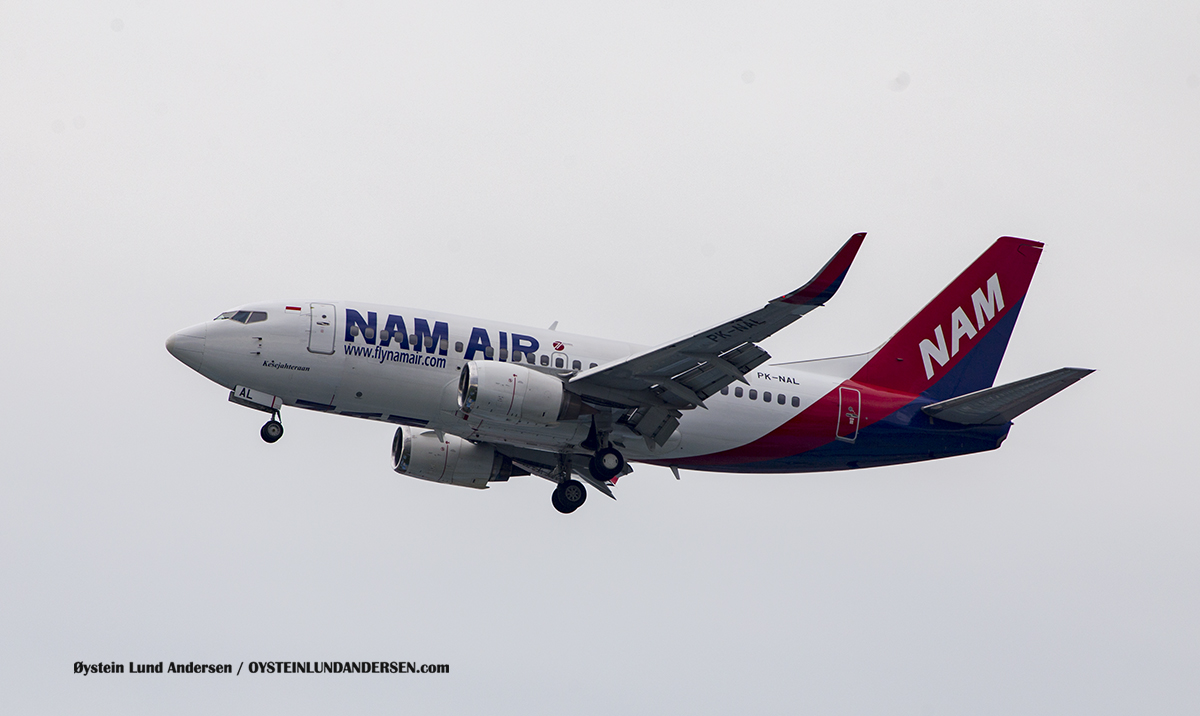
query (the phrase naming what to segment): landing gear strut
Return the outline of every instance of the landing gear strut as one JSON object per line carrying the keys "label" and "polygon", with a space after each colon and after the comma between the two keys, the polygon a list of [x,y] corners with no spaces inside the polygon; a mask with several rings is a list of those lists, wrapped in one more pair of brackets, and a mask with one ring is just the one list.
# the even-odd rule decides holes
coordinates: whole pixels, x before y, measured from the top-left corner
{"label": "landing gear strut", "polygon": [[595,452],[589,463],[589,468],[593,477],[601,481],[607,481],[621,474],[627,463],[619,450],[609,446],[600,449]]}
{"label": "landing gear strut", "polygon": [[283,436],[284,429],[276,414],[270,421],[263,425],[260,431],[260,435],[265,442],[269,443],[273,443],[279,440]]}
{"label": "landing gear strut", "polygon": [[557,510],[564,514],[572,513],[582,505],[586,499],[587,495],[586,489],[583,484],[573,479],[570,479],[559,484],[552,493],[552,503]]}

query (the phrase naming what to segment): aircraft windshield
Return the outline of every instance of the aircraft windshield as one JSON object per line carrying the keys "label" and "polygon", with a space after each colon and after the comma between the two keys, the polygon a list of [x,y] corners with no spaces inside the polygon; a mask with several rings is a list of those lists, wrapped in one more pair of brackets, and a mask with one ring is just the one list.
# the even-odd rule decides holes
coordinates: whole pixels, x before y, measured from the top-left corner
{"label": "aircraft windshield", "polygon": [[246,324],[261,322],[267,320],[268,314],[263,311],[225,311],[218,316],[213,320],[232,320]]}

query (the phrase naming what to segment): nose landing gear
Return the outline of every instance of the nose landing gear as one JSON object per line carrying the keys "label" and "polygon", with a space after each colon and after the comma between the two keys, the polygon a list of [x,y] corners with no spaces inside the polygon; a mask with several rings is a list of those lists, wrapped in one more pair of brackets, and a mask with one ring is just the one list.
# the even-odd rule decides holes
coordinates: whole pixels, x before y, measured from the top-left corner
{"label": "nose landing gear", "polygon": [[284,429],[281,423],[278,419],[278,413],[272,419],[262,426],[260,431],[260,435],[265,442],[269,443],[273,443],[277,441],[283,436]]}

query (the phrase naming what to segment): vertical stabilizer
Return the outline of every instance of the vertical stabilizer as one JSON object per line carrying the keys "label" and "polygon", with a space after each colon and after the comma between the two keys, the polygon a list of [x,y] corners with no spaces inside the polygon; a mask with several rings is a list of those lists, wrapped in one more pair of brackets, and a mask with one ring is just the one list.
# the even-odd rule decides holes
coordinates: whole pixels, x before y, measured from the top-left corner
{"label": "vertical stabilizer", "polygon": [[992,386],[1043,247],[1043,243],[1012,237],[1001,237],[886,343],[855,376],[856,381],[913,394],[920,394],[932,400],[944,400]]}

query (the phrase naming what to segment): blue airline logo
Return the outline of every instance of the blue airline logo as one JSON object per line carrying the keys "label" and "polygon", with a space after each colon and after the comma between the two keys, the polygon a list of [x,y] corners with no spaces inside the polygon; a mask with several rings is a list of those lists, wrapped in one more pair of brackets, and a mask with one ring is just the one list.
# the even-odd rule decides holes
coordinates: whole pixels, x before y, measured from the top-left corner
{"label": "blue airline logo", "polygon": [[[449,327],[446,322],[435,321],[431,328],[427,319],[413,318],[413,333],[409,334],[404,317],[388,313],[382,329],[378,329],[378,313],[369,310],[365,318],[359,311],[347,307],[344,338],[347,343],[355,343],[360,336],[366,344],[411,350],[444,356],[448,355]],[[495,360],[492,340],[486,328],[473,327],[464,352],[464,360],[474,360],[478,354],[485,360]],[[498,348],[505,351],[511,347],[512,352],[535,353],[540,349],[540,341],[529,335],[498,331]]]}
{"label": "blue airline logo", "polygon": [[421,352],[422,349],[431,354],[437,352],[443,356],[447,355],[449,335],[448,324],[437,320],[431,330],[427,320],[422,318],[413,319],[414,331],[411,335],[415,345],[410,346],[410,337],[403,317],[389,314],[381,331],[377,331],[377,312],[368,311],[366,320],[357,310],[348,308],[346,312],[346,320],[345,341],[352,343],[360,335],[367,344],[375,346],[377,337],[381,346],[390,346],[394,339],[396,347]]}

